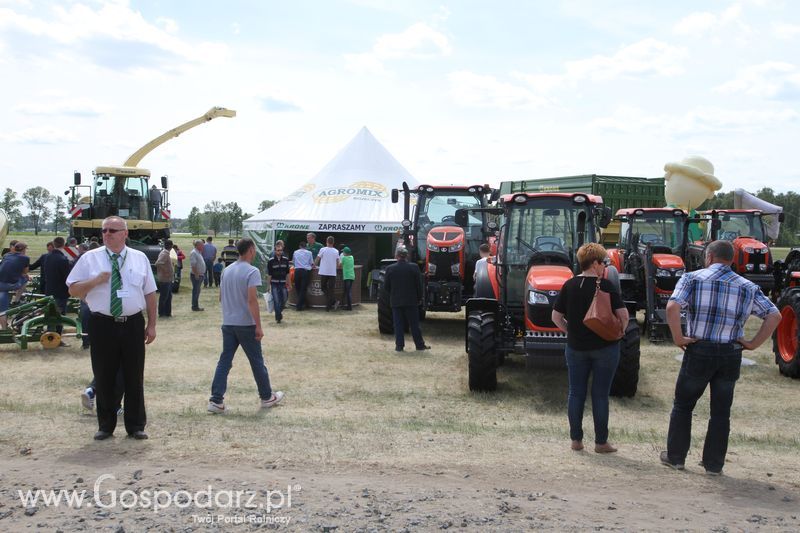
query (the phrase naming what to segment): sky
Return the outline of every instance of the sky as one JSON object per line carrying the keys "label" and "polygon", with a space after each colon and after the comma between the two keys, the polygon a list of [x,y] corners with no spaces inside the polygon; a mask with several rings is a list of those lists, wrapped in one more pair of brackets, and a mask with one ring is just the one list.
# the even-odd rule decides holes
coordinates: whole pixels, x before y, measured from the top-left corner
{"label": "sky", "polygon": [[236,202],[253,214],[262,199],[279,200],[311,180],[365,125],[420,183],[464,185],[581,174],[663,177],[665,164],[698,154],[710,160],[724,189],[772,187],[776,192],[800,189],[800,3],[792,0],[680,1],[665,2],[565,0],[561,1],[385,0],[70,1],[0,0],[0,185],[20,192],[38,184],[59,195],[71,184],[73,171],[82,172],[86,184],[94,166],[121,164],[131,153],[158,135],[219,105],[238,111],[235,119],[220,118],[191,130],[151,152],[140,164],[155,176],[169,175],[172,216],[181,217],[211,201]]}

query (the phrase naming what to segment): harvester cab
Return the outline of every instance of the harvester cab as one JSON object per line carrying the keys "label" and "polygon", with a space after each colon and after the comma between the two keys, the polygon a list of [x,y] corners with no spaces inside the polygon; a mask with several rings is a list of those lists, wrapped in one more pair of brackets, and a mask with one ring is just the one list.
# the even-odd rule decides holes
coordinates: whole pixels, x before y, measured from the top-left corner
{"label": "harvester cab", "polygon": [[663,342],[671,338],[666,319],[666,305],[678,281],[686,272],[685,258],[689,222],[687,213],[680,209],[668,208],[627,208],[618,210],[615,218],[620,221],[620,241],[618,247],[608,251],[611,262],[620,272],[622,293],[632,315],[639,310],[645,310],[645,327],[652,342]]}
{"label": "harvester cab", "polygon": [[[497,385],[496,369],[509,353],[523,354],[531,363],[542,362],[553,364],[563,359],[567,336],[553,324],[551,316],[554,303],[564,283],[579,272],[576,254],[578,248],[585,243],[600,241],[600,227],[605,227],[611,219],[610,209],[604,206],[601,197],[582,193],[517,193],[501,196],[499,203],[502,213],[497,256],[485,264],[481,263],[476,278],[475,297],[467,301],[466,348],[469,359],[469,388],[474,391],[493,391]],[[612,394],[634,396],[638,380],[639,351],[638,328],[634,321],[627,326],[622,358],[620,364],[619,378],[612,387]],[[616,269],[608,268],[609,279],[617,283]]]}
{"label": "harvester cab", "polygon": [[704,244],[720,239],[727,240],[733,244],[734,250],[734,260],[731,268],[735,272],[758,285],[765,294],[770,294],[774,287],[773,260],[772,254],[767,243],[768,239],[763,216],[777,216],[779,221],[783,221],[784,213],[765,213],[761,210],[751,209],[725,209],[705,211],[703,215],[709,218],[704,237]]}

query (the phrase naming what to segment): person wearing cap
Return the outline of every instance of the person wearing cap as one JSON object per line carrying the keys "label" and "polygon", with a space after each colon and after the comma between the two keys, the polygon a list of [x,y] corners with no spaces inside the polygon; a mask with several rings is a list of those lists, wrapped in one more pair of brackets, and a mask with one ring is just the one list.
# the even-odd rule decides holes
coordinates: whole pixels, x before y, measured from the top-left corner
{"label": "person wearing cap", "polygon": [[383,287],[389,297],[390,305],[392,309],[396,344],[395,350],[399,352],[404,351],[404,336],[405,324],[408,324],[417,350],[426,350],[431,348],[424,341],[419,324],[419,306],[423,297],[422,275],[417,264],[408,261],[408,251],[404,246],[396,250],[396,262],[387,268]]}
{"label": "person wearing cap", "polygon": [[[144,379],[145,345],[153,342],[156,337],[157,307],[156,286],[149,259],[144,253],[126,246],[128,234],[126,220],[113,215],[102,221],[103,246],[86,252],[75,265],[66,280],[71,296],[86,300],[91,312],[90,320],[91,340],[90,351],[94,375],[96,379],[96,404],[99,429],[94,436],[95,440],[105,440],[113,435],[117,422],[114,388],[116,379],[121,366],[124,380],[124,425],[129,436],[139,440],[149,438],[145,432],[146,418],[143,384]],[[148,315],[146,323],[143,311]]]}
{"label": "person wearing cap", "polygon": [[339,259],[339,262],[342,268],[342,274],[344,286],[343,302],[345,310],[352,311],[352,288],[355,278],[354,258],[349,247],[345,246]]}
{"label": "person wearing cap", "polygon": [[29,271],[30,259],[25,253],[27,249],[27,244],[21,241],[16,241],[10,252],[4,256],[2,262],[0,262],[0,314],[0,328],[6,329],[7,325],[7,320],[5,314],[9,307],[10,303],[10,293],[16,293],[14,298],[16,302],[21,296],[23,290],[29,280],[28,271]]}

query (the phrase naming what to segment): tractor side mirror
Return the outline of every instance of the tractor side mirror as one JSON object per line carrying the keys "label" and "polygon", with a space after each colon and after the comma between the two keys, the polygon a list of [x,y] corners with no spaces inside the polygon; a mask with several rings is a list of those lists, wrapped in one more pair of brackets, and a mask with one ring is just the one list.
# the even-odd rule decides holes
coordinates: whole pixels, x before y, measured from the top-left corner
{"label": "tractor side mirror", "polygon": [[75,171],[73,176],[74,178],[74,185],[76,185],[76,186],[81,184],[81,176],[80,172]]}
{"label": "tractor side mirror", "polygon": [[778,212],[778,221],[781,223],[783,223],[785,219],[785,214],[784,212],[780,212],[779,214]]}
{"label": "tractor side mirror", "polygon": [[165,175],[161,177],[161,185],[163,189],[167,189],[168,187],[168,177]]}
{"label": "tractor side mirror", "polygon": [[499,200],[500,196],[500,189],[493,189],[491,192],[490,197],[490,201],[492,202],[496,202]]}
{"label": "tractor side mirror", "polygon": [[398,203],[399,201],[399,193],[398,189],[392,189],[391,192],[391,202],[394,203]]}
{"label": "tractor side mirror", "polygon": [[602,228],[606,228],[609,224],[611,222],[612,216],[611,208],[607,206],[603,206],[600,215],[598,222],[598,226]]}
{"label": "tractor side mirror", "polygon": [[410,228],[411,224],[411,221],[407,219],[406,219],[401,222],[402,227],[406,229]]}
{"label": "tractor side mirror", "polygon": [[468,217],[467,210],[463,209],[457,209],[455,213],[455,221],[458,226],[462,227],[466,227],[468,224]]}

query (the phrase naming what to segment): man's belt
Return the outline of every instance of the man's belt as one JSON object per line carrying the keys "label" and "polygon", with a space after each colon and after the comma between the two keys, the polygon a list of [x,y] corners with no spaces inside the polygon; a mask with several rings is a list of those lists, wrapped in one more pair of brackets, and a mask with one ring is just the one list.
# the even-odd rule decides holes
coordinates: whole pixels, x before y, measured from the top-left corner
{"label": "man's belt", "polygon": [[129,320],[143,316],[141,311],[132,315],[116,317],[97,312],[92,312],[91,316],[102,319],[112,321],[118,323],[124,323]]}

